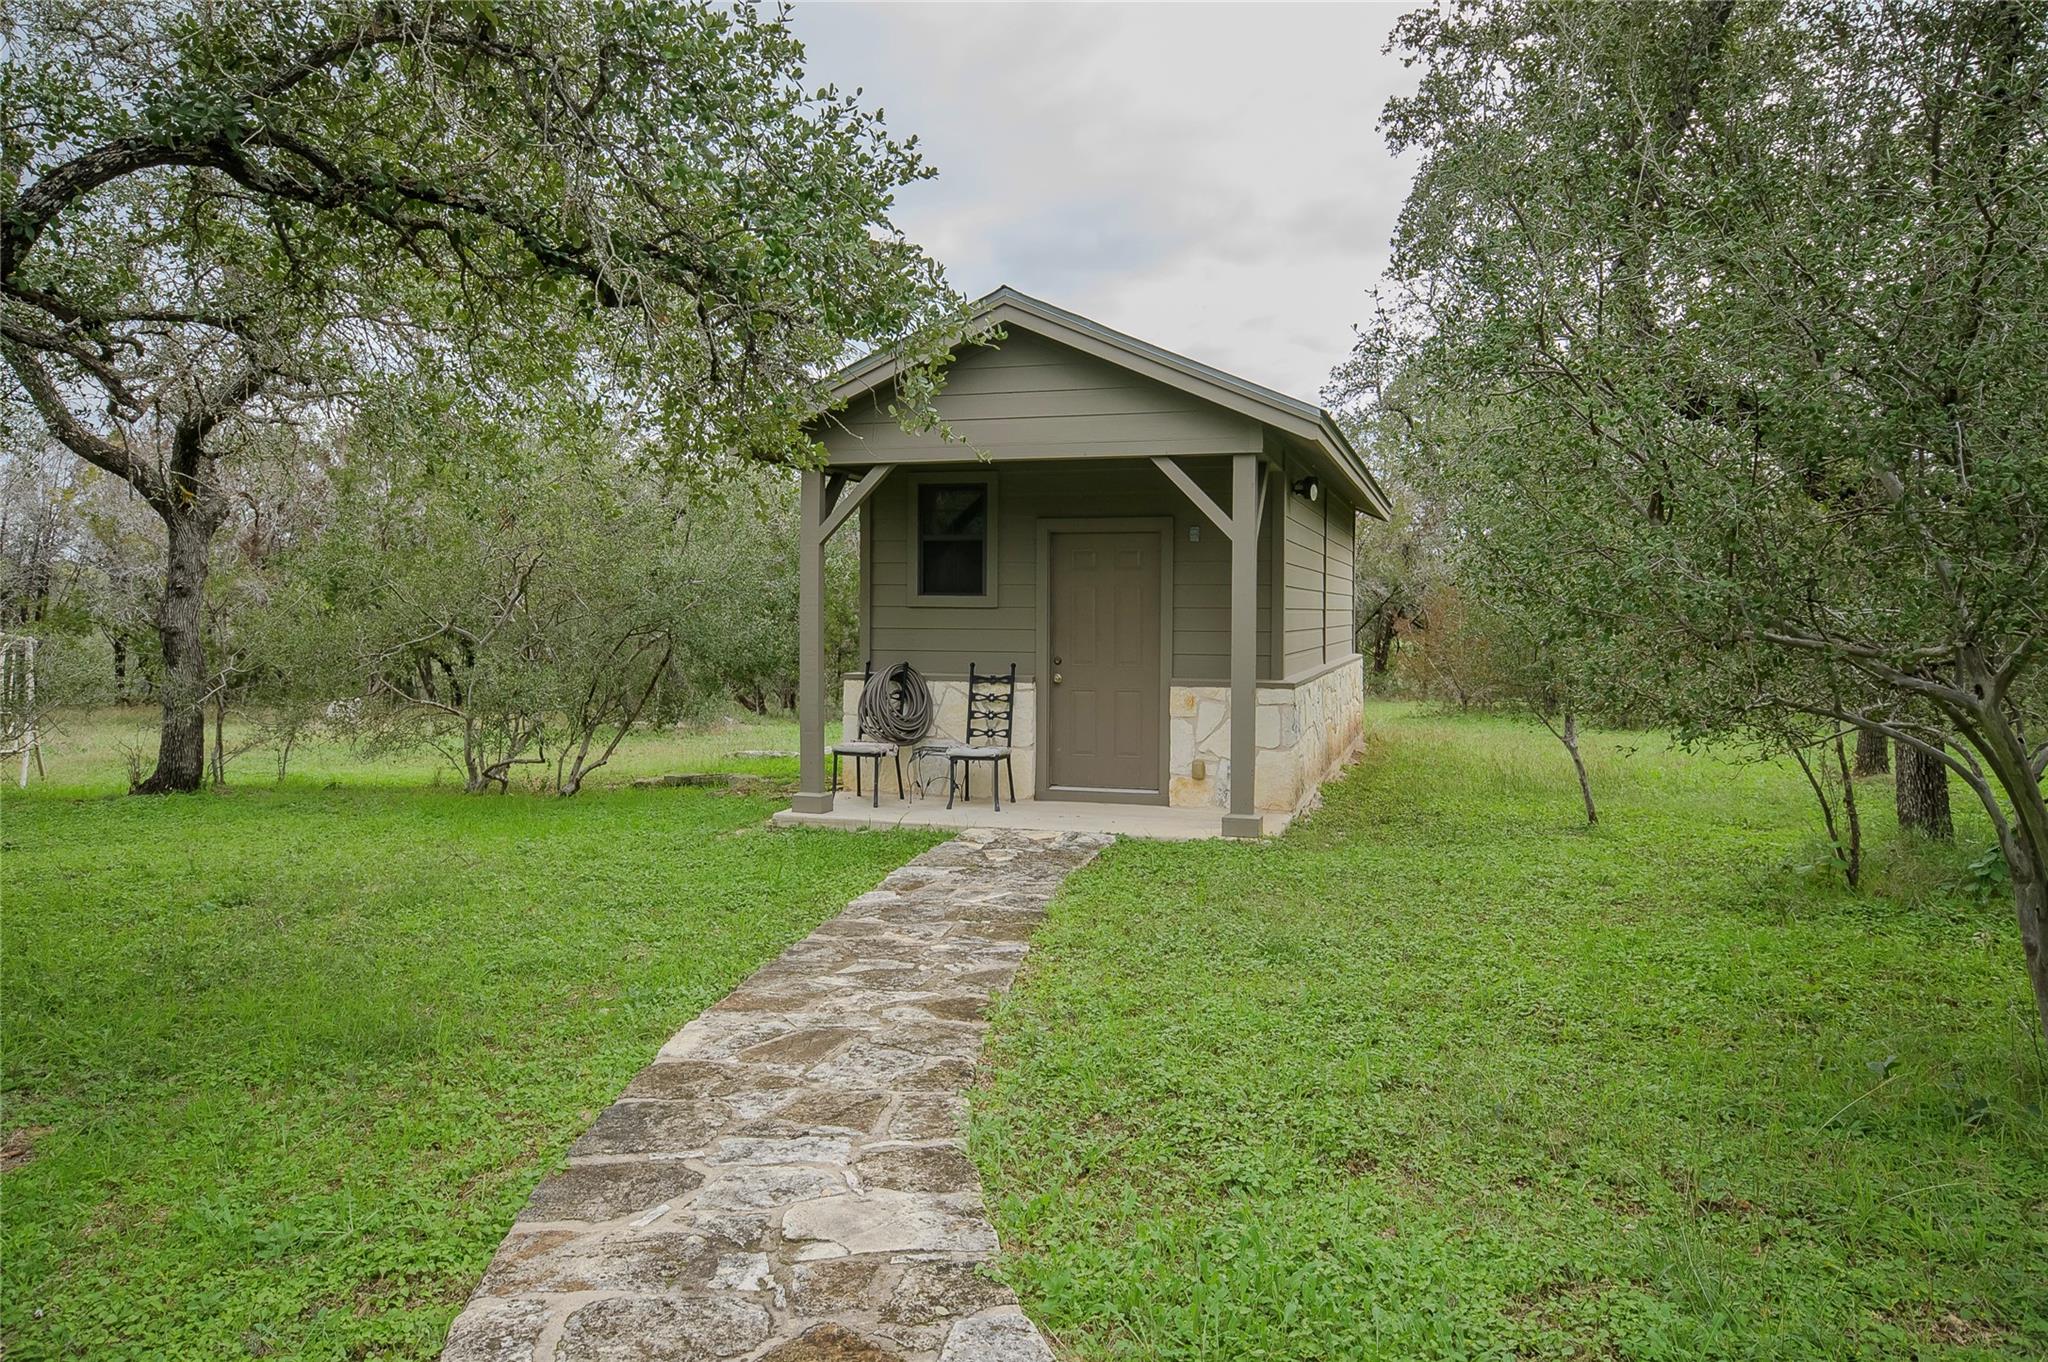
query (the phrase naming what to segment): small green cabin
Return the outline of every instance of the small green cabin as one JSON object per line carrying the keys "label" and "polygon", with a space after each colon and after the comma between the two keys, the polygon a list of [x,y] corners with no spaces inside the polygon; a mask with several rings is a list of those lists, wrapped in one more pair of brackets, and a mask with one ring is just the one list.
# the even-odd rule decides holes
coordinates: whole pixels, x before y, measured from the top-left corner
{"label": "small green cabin", "polygon": [[[887,412],[901,364],[890,354],[869,355],[837,377],[835,409],[812,428],[829,455],[825,470],[805,473],[804,580],[819,587],[825,539],[858,520],[861,652],[878,670],[907,661],[925,676],[935,696],[934,737],[960,736],[969,663],[985,673],[1015,667],[1014,764],[1019,797],[1218,808],[1224,833],[1256,836],[1265,813],[1295,811],[1354,748],[1360,736],[1363,672],[1352,620],[1356,518],[1387,514],[1382,490],[1327,412],[1004,287],[976,304],[976,332],[1000,327],[999,340],[961,347],[937,402],[945,433],[907,434]],[[829,811],[824,706],[838,703],[850,736],[862,677],[824,677],[820,590],[806,589],[801,654],[802,777],[794,811]]]}

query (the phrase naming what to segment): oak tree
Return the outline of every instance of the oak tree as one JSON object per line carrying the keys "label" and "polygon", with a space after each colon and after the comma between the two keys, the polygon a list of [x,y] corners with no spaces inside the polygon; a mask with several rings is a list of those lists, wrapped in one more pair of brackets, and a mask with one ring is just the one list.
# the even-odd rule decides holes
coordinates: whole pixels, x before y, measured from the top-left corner
{"label": "oak tree", "polygon": [[2048,800],[2048,399],[2039,377],[2048,371],[2048,10],[2037,4],[1957,5],[1927,0],[1709,0],[1699,3],[1457,5],[1404,17],[1395,38],[1420,64],[1418,93],[1388,107],[1386,131],[1421,163],[1400,223],[1383,309],[1361,344],[1359,398],[1397,405],[1415,476],[1458,529],[1462,567],[1566,646],[1609,660],[1635,711],[1703,736],[1808,726],[1832,747],[1843,726],[1874,732],[1967,785],[1993,826],[2011,878],[2022,950],[2044,1033],[2048,1033]]}
{"label": "oak tree", "polygon": [[0,345],[22,398],[72,453],[124,480],[165,525],[165,575],[155,623],[161,640],[163,721],[157,762],[141,790],[192,790],[202,777],[203,601],[211,544],[229,511],[220,470],[277,425],[335,425],[382,382],[417,373],[488,396],[548,389],[603,404],[621,438],[670,465],[734,459],[801,461],[813,453],[799,430],[826,373],[855,346],[906,342],[914,351],[952,302],[937,267],[891,225],[892,195],[928,173],[913,140],[898,140],[857,97],[805,84],[802,51],[781,14],[673,0],[619,5],[592,0],[237,0],[194,6],[143,0],[27,0],[10,18],[0,246]]}

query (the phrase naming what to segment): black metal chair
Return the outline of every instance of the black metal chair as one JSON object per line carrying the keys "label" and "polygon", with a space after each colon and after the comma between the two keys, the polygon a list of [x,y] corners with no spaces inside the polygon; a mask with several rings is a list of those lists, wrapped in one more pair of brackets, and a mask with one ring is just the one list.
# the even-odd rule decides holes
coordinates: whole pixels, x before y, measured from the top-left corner
{"label": "black metal chair", "polygon": [[[872,807],[879,808],[880,762],[884,756],[893,758],[900,801],[905,798],[900,745],[895,742],[869,739],[866,734],[865,712],[868,707],[863,703],[856,706],[856,739],[844,740],[832,747],[833,764],[832,788],[836,793],[841,787],[841,757],[851,758],[855,770],[857,798],[863,794],[861,762],[865,760],[874,761]],[[871,658],[864,670],[863,698],[874,679]]]}
{"label": "black metal chair", "polygon": [[965,740],[946,749],[948,768],[948,809],[953,808],[957,772],[967,798],[971,801],[971,773],[975,763],[986,762],[991,766],[991,785],[995,811],[1001,811],[1000,773],[1008,776],[1011,799],[1016,802],[1011,744],[1016,668],[1014,661],[1005,676],[980,675],[971,661],[969,673]]}

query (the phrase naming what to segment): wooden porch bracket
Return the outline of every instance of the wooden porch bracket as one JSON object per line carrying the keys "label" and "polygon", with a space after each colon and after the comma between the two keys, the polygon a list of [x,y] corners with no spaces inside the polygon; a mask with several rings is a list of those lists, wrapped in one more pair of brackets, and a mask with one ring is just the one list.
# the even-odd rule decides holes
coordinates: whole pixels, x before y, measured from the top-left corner
{"label": "wooden porch bracket", "polygon": [[[1235,515],[1228,514],[1196,484],[1176,460],[1168,456],[1151,456],[1151,460],[1217,529],[1234,541],[1237,536],[1238,522]],[[1257,510],[1250,528],[1255,538],[1266,509],[1268,494],[1273,480],[1271,466],[1261,464],[1257,498]]]}
{"label": "wooden porch bracket", "polygon": [[841,489],[845,487],[845,475],[834,475],[823,502],[823,519],[818,531],[819,543],[827,542],[889,474],[894,465],[882,464],[872,468],[842,493]]}
{"label": "wooden porch bracket", "polygon": [[1165,456],[1152,456],[1151,460],[1219,531],[1234,539],[1236,534],[1236,521],[1212,500],[1173,458]]}

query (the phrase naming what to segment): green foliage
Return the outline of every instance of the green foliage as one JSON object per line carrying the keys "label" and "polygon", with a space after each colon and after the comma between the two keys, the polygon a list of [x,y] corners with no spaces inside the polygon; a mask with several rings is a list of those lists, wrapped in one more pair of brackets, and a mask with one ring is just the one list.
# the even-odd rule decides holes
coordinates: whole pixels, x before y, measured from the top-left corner
{"label": "green foliage", "polygon": [[1119,843],[1063,887],[989,1038],[990,1084],[974,1097],[971,1142],[1024,1305],[1075,1359],[2029,1357],[2048,1347],[2048,1127],[2043,1069],[2010,914],[1931,888],[1961,860],[1877,822],[1870,895],[1771,868],[1808,840],[1807,794],[1796,770],[1689,754],[1642,735],[1587,735],[1605,821],[1587,830],[1553,741],[1532,725],[1373,704],[1365,756],[1316,812],[1272,845]]}
{"label": "green foliage", "polygon": [[[795,687],[795,519],[792,477],[770,468],[682,482],[630,454],[590,410],[538,410],[514,429],[472,401],[395,388],[384,406],[349,431],[346,457],[329,474],[331,504],[318,531],[268,565],[266,602],[245,627],[250,657],[265,673],[251,698],[406,746],[426,737],[444,747],[473,790],[502,785],[515,766],[537,767],[569,794],[623,731],[650,720],[723,707],[731,695],[781,698]],[[852,562],[842,551],[834,574],[845,633]]]}
{"label": "green foliage", "polygon": [[[707,531],[719,554],[734,565],[735,589],[714,593],[702,603],[698,618],[698,642],[683,663],[693,691],[714,704],[738,703],[758,714],[793,708],[798,684],[798,489],[794,478],[764,477],[743,482],[724,502],[712,504]],[[861,669],[858,647],[859,534],[849,525],[827,543],[825,554],[825,670],[828,677]]]}
{"label": "green foliage", "polygon": [[846,347],[906,340],[948,308],[940,271],[888,221],[896,191],[931,174],[915,147],[852,97],[805,82],[802,48],[779,15],[703,3],[458,5],[255,1],[195,8],[37,0],[20,13],[6,76],[14,109],[4,168],[17,193],[4,230],[9,357],[105,388],[116,444],[147,442],[140,416],[157,388],[176,417],[237,409],[231,391],[248,398],[345,397],[341,388],[424,365],[509,394],[551,385],[601,397],[618,429],[642,432],[677,465],[731,454],[800,460],[810,448],[796,428]]}
{"label": "green foliage", "polygon": [[[1369,660],[1374,688],[1384,690],[1396,680],[1389,675],[1402,644],[1432,641],[1421,637],[1430,627],[1430,600],[1449,585],[1449,575],[1429,504],[1417,496],[1394,469],[1376,469],[1382,487],[1388,491],[1392,513],[1384,520],[1363,516],[1357,517],[1354,559],[1354,644]],[[1351,432],[1359,444],[1370,445],[1369,421],[1364,429]]]}
{"label": "green foliage", "polygon": [[[0,1330],[9,1358],[431,1358],[526,1194],[672,1030],[931,839],[910,833],[855,837],[765,830],[772,800],[678,790],[593,792],[580,801],[478,800],[422,787],[425,761],[366,768],[318,750],[301,778],[274,789],[141,801],[81,795],[124,787],[106,724],[77,719],[52,742],[53,789],[5,790],[7,952],[0,961],[6,1119],[28,1156],[7,1170],[0,1264]],[[687,760],[700,770],[734,746],[789,746],[792,724],[695,741]],[[675,750],[627,751],[630,769],[675,769]]]}
{"label": "green foliage", "polygon": [[2010,871],[2000,848],[1994,844],[1969,861],[1952,884],[1954,890],[1980,904],[1985,904],[2009,898],[2012,889]]}
{"label": "green foliage", "polygon": [[1800,0],[1721,0],[1691,6],[1503,4],[1418,11],[1396,30],[1422,70],[1417,94],[1389,105],[1384,125],[1395,147],[1422,155],[1395,242],[1390,291],[1346,381],[1452,526],[1460,576],[1606,694],[1608,706],[1668,724],[1684,735],[1800,746],[1854,723],[1945,754],[1991,817],[2011,871],[2044,1033],[2048,1036],[2048,801],[2048,596],[2039,585],[2048,539],[2048,412],[2037,377],[2048,368],[2048,16],[2040,5],[1954,5],[1902,0],[1850,7]]}

